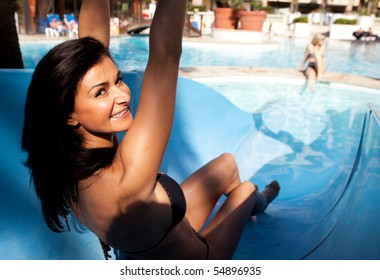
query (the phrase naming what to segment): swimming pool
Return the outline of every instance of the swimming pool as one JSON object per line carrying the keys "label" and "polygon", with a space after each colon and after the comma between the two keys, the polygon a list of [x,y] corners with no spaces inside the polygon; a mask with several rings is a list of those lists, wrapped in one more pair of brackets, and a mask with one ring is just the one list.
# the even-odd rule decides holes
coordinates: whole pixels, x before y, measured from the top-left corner
{"label": "swimming pool", "polygon": [[[314,94],[303,90],[304,80],[273,77],[226,77],[198,79],[201,83],[181,78],[178,85],[178,96],[172,134],[161,168],[180,182],[204,163],[223,152],[231,152],[236,156],[242,180],[250,180],[261,188],[272,179],[278,179],[282,186],[280,195],[264,214],[259,216],[256,223],[248,222],[234,256],[235,259],[380,259],[380,226],[376,221],[380,220],[379,187],[380,165],[379,158],[380,124],[366,103],[371,102],[379,103],[379,92],[375,90],[339,84],[317,84]],[[10,229],[14,229],[16,220],[20,222],[16,229],[6,231],[1,241],[6,249],[4,258],[81,259],[102,258],[96,238],[74,220],[73,232],[57,235],[48,231],[39,216],[39,209],[27,181],[27,172],[20,162],[23,157],[18,142],[25,91],[32,71],[17,74],[5,72],[0,77],[6,86],[3,92],[0,114],[2,140],[1,153],[5,154],[0,165],[2,184],[0,200],[13,215],[1,214]],[[198,65],[230,65],[297,68],[307,40],[284,40],[278,44],[238,46],[246,56],[244,61],[238,60],[238,54],[232,61],[226,56],[236,48],[231,45],[202,44],[184,43],[183,67]],[[377,64],[359,61],[367,54],[361,53],[367,45],[356,45],[357,56],[350,55],[350,45],[346,42],[329,43],[329,55],[337,54],[339,58],[331,59],[329,70],[346,73],[373,76],[377,73]],[[134,38],[124,37],[113,41],[111,49],[121,69],[138,70],[145,65],[147,56],[147,38]],[[36,48],[29,69],[40,59],[40,47],[34,43],[27,43]],[[124,64],[123,57],[133,57],[131,61]],[[33,244],[24,238],[27,233]],[[127,74],[135,78],[134,72]],[[22,92],[19,96],[11,93]],[[224,99],[219,92],[228,97]]]}
{"label": "swimming pool", "polygon": [[356,86],[347,85],[340,83],[316,83],[314,93],[307,90],[303,79],[275,77],[273,76],[226,76],[222,77],[193,78],[195,80],[205,84],[215,89],[231,101],[235,105],[244,110],[251,113],[257,113],[269,109],[277,104],[282,107],[286,106],[307,107],[312,108],[313,113],[322,113],[330,110],[343,111],[360,104],[373,103],[380,103],[380,89],[374,89]]}
{"label": "swimming pool", "polygon": [[[199,43],[184,41],[183,46],[183,51],[180,67],[206,66],[233,66],[286,68],[297,69],[303,56],[305,47],[309,41],[305,39],[287,39],[274,37],[268,44],[229,44]],[[327,40],[327,63],[328,71],[332,72],[352,74],[367,76],[376,78],[380,78],[377,61],[380,61],[380,43],[364,43],[331,40]],[[125,71],[136,70],[143,70],[147,62],[148,48],[148,37],[138,37],[123,36],[111,39],[111,51],[121,70]],[[61,41],[52,40],[36,41],[21,41],[20,45],[23,57],[25,68],[34,68],[37,63],[46,52]]]}
{"label": "swimming pool", "polygon": [[[343,139],[348,135],[347,122],[353,121],[357,113],[368,110],[367,104],[380,104],[380,90],[337,83],[320,83],[316,84],[314,93],[307,90],[303,79],[274,77],[270,76],[265,77],[251,76],[225,76],[223,77],[210,77],[193,79],[216,90],[224,96],[232,103],[240,109],[252,114],[258,127],[262,127],[274,134],[282,134],[285,130],[288,136],[299,144],[316,148],[317,153],[332,164],[336,163],[336,156]],[[247,174],[243,167],[241,173],[244,178],[249,177],[253,170],[259,170],[262,164],[269,159],[265,153],[257,151],[260,156],[253,155],[247,167]],[[343,118],[336,118],[339,114],[347,115]],[[317,145],[318,139],[325,139]],[[335,128],[331,128],[334,122]]]}
{"label": "swimming pool", "polygon": [[[261,188],[272,179],[277,179],[282,187],[280,195],[256,221],[247,223],[234,256],[235,259],[380,259],[380,224],[375,222],[380,219],[379,189],[380,171],[380,122],[362,101],[356,106],[349,105],[324,108],[318,105],[324,94],[313,93],[298,95],[290,93],[279,99],[266,102],[251,113],[240,109],[210,87],[192,80],[180,78],[172,134],[160,169],[180,182],[202,165],[224,152],[234,153],[243,180],[251,180]],[[1,134],[0,157],[0,214],[2,222],[0,259],[99,259],[103,258],[97,238],[71,216],[69,222],[72,230],[58,235],[48,230],[41,217],[40,209],[28,179],[28,172],[21,162],[25,157],[20,148],[19,139],[22,126],[25,95],[32,71],[23,70],[13,71],[0,71],[0,83],[3,87],[0,97],[0,130]],[[128,84],[137,86],[141,78],[137,72],[123,73]]]}

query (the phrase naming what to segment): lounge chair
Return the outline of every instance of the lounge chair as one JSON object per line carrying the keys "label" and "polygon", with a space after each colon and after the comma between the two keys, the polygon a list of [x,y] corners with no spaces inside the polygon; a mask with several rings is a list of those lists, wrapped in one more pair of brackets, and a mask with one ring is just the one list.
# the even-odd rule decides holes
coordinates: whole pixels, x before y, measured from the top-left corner
{"label": "lounge chair", "polygon": [[64,22],[68,28],[68,32],[70,37],[74,36],[75,34],[77,37],[78,33],[78,23],[75,18],[74,15],[75,14],[70,13],[68,14],[64,14]]}
{"label": "lounge chair", "polygon": [[60,18],[58,14],[48,14],[47,17],[49,23],[49,27],[45,28],[45,34],[48,36],[54,36],[58,37],[61,35],[66,35],[68,31],[67,27],[62,23]]}
{"label": "lounge chair", "polygon": [[58,30],[57,30],[52,27],[51,28],[50,22],[51,24],[52,18],[53,18],[51,14],[49,14],[46,19],[47,23],[45,29],[45,35],[50,37],[51,36],[59,37],[59,33]]}

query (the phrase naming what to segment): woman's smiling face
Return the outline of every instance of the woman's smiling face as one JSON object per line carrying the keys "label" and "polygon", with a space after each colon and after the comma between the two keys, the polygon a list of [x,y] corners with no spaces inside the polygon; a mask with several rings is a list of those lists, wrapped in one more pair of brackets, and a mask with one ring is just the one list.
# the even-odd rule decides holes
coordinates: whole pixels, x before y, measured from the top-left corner
{"label": "woman's smiling face", "polygon": [[129,109],[130,97],[130,89],[122,80],[121,73],[110,58],[104,57],[99,63],[94,66],[87,72],[78,86],[75,102],[74,111],[71,115],[68,124],[74,126],[79,126],[80,131],[84,138],[84,145],[91,148],[100,147],[108,147],[112,141],[114,133],[128,130],[132,123],[132,116]]}

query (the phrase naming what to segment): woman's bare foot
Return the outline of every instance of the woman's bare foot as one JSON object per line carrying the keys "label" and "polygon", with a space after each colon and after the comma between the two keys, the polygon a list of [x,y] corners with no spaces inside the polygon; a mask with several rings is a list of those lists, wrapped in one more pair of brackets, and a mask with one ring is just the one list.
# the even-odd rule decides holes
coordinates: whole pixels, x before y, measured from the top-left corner
{"label": "woman's bare foot", "polygon": [[266,188],[262,191],[262,195],[263,193],[265,197],[266,196],[267,201],[267,205],[268,205],[278,196],[280,189],[279,183],[275,180],[265,187]]}
{"label": "woman's bare foot", "polygon": [[264,212],[269,204],[278,196],[280,190],[280,186],[276,180],[275,180],[268,184],[262,192],[254,192],[255,197],[256,195],[256,200],[253,209],[252,208],[251,216],[255,216],[256,215]]}

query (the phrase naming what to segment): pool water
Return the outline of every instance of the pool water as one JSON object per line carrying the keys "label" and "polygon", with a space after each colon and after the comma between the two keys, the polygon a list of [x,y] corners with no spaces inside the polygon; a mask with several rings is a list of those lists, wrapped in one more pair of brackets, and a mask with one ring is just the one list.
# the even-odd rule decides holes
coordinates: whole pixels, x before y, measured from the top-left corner
{"label": "pool water", "polygon": [[360,104],[373,103],[380,103],[380,90],[335,83],[316,83],[314,92],[308,91],[305,87],[305,83],[303,79],[284,78],[274,77],[254,77],[238,76],[234,77],[198,78],[196,80],[215,89],[227,98],[234,104],[243,110],[252,113],[257,113],[267,110],[277,104],[282,107],[287,106],[293,106],[299,109],[305,109],[310,110],[314,113],[323,112],[330,110],[343,111]]}
{"label": "pool water", "polygon": [[[339,153],[345,154],[343,144],[350,133],[347,128],[353,129],[353,123],[357,116],[368,110],[367,104],[380,104],[380,90],[335,83],[325,84],[317,83],[313,92],[307,90],[303,79],[271,77],[250,77],[238,76],[236,77],[225,77],[199,78],[195,80],[216,90],[224,96],[232,103],[245,112],[252,113],[257,129],[271,135],[284,135],[286,142],[290,141],[294,146],[313,147],[312,149],[307,148],[302,154],[306,155],[304,161],[308,162],[307,157],[322,157],[326,165],[333,165],[341,160],[335,156]],[[260,152],[255,149],[255,154],[248,157],[254,160],[248,162],[247,170],[242,166],[241,171],[242,177],[249,177],[253,169],[258,171],[267,159],[268,151]],[[286,151],[289,147],[283,147],[284,151]],[[281,150],[279,145],[275,148]],[[356,132],[360,134],[360,129]]]}
{"label": "pool water", "polygon": [[[233,66],[256,67],[268,67],[297,69],[299,67],[305,48],[309,41],[305,39],[292,39],[274,38],[267,44],[224,44],[183,42],[183,50],[180,67],[205,66]],[[327,70],[331,72],[361,75],[377,78],[380,78],[377,61],[380,61],[380,44],[375,42],[369,43],[362,42],[332,41],[327,40]],[[113,55],[120,69],[124,71],[137,70],[143,70],[146,64],[148,56],[148,37],[142,36],[138,37],[122,36],[117,38],[112,38],[110,48]],[[61,41],[46,40],[37,42],[27,41],[22,41],[20,45],[23,57],[25,68],[34,68],[38,62],[46,52]]]}
{"label": "pool water", "polygon": [[[262,77],[254,76],[201,78],[196,80],[216,90],[223,95],[236,106],[246,112],[252,113],[254,117],[261,116],[255,121],[258,125],[263,124],[265,128],[276,134],[286,130],[296,140],[308,145],[320,137],[323,132],[324,139],[343,138],[346,132],[329,129],[329,123],[333,122],[332,118],[337,114],[346,112],[349,118],[354,118],[356,111],[360,111],[369,103],[380,104],[380,90],[346,85],[337,83],[319,83],[315,85],[315,91],[311,92],[305,89],[305,79],[298,79],[275,77]],[[297,68],[308,40],[302,39],[282,39],[267,45],[194,43],[190,42],[184,42],[181,63],[182,67],[213,65],[269,67]],[[380,59],[380,43],[368,43],[359,44],[355,42],[335,41],[327,41],[328,71],[373,76],[379,75],[378,66],[371,57]],[[111,51],[120,69],[124,71],[142,70],[146,63],[148,54],[148,37],[129,37],[111,39]],[[45,44],[28,43],[22,46],[27,57],[34,58],[29,61],[31,68],[43,54],[57,42],[49,42]],[[326,141],[327,145],[333,146],[331,141]],[[31,46],[25,49],[27,45]]]}
{"label": "pool water", "polygon": [[[368,110],[366,103],[380,104],[380,90],[346,85],[337,83],[319,83],[315,85],[315,91],[311,92],[305,89],[305,79],[297,79],[274,77],[243,76],[239,77],[200,78],[196,80],[218,91],[237,107],[253,115],[257,124],[276,134],[286,131],[296,140],[308,146],[321,137],[326,139],[326,147],[340,148],[332,139],[340,139],[345,137],[346,130],[330,129],[330,123],[338,121],[346,122],[345,118],[337,120],[332,119],[338,114],[345,114],[348,119],[354,119],[357,111]],[[219,44],[184,42],[181,63],[181,67],[213,65],[269,67],[297,68],[308,40],[302,39],[282,39],[267,45],[231,44]],[[359,44],[355,42],[335,41],[327,41],[328,70],[341,73],[365,75],[374,77],[378,74],[378,66],[374,61],[380,61],[380,43],[368,43]],[[130,37],[126,36],[111,39],[111,51],[120,69],[124,71],[143,70],[147,60],[148,52],[148,37]],[[21,46],[27,57],[33,58],[28,62],[32,68],[42,55],[57,42],[49,42],[45,44],[27,43]],[[257,160],[254,164],[259,168],[260,160]],[[335,127],[344,127],[343,124]]]}
{"label": "pool water", "polygon": [[[377,119],[370,113],[366,103],[380,103],[380,91],[334,83],[327,84],[317,83],[314,92],[306,91],[304,79],[251,77],[226,77],[198,79],[202,84],[183,78],[179,79],[179,91],[175,121],[165,164],[167,171],[176,178],[186,177],[188,173],[222,152],[233,152],[239,166],[240,175],[243,180],[250,180],[261,188],[274,178],[281,182],[282,188],[279,196],[256,222],[247,224],[235,254],[234,259],[379,259],[380,246],[378,221],[380,210],[378,200],[380,196],[379,181],[379,127]],[[307,40],[280,40],[268,45],[228,45],[206,44],[184,42],[183,56],[181,62],[182,67],[218,65],[231,66],[298,68]],[[57,235],[45,232],[34,225],[37,210],[27,208],[35,202],[34,195],[31,203],[14,203],[5,209],[12,209],[13,204],[25,206],[10,212],[20,215],[6,221],[13,226],[15,220],[22,221],[22,226],[17,225],[18,235],[24,237],[26,228],[34,240],[32,248],[28,244],[18,251],[11,247],[8,251],[20,258],[25,251],[33,258],[55,259],[63,258],[73,259],[97,258],[101,253],[97,239],[84,234],[84,230],[76,225],[72,227],[78,234]],[[362,44],[330,41],[328,45],[328,71],[378,77],[379,44]],[[3,202],[25,200],[19,193],[30,194],[24,191],[26,176],[21,176],[20,153],[18,141],[20,131],[0,126],[5,132],[3,151],[9,152],[3,167],[15,168],[10,172],[4,172],[4,187]],[[148,46],[146,37],[122,37],[111,41],[111,50],[121,71],[143,70],[147,60]],[[58,42],[22,42],[21,47],[26,68],[33,68],[45,53]],[[21,125],[20,114],[13,115],[22,104],[23,96],[13,94],[5,96],[2,122],[7,123],[10,119]],[[5,77],[4,81],[13,80],[13,93],[22,84],[24,94],[30,77],[16,78],[12,73],[12,80]],[[3,244],[14,246],[14,232],[10,232]],[[78,244],[79,236],[87,246],[68,246],[65,244]],[[38,219],[38,226],[47,231],[46,226]],[[210,87],[227,97],[228,101],[213,91]],[[46,246],[47,242],[58,246]]]}

